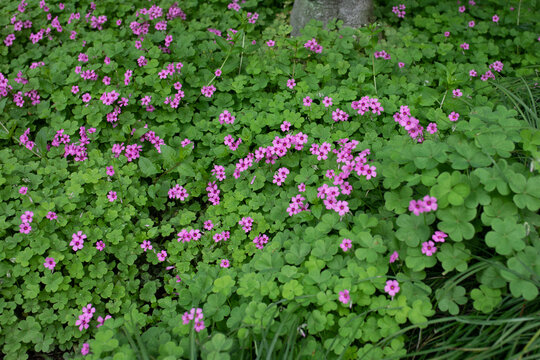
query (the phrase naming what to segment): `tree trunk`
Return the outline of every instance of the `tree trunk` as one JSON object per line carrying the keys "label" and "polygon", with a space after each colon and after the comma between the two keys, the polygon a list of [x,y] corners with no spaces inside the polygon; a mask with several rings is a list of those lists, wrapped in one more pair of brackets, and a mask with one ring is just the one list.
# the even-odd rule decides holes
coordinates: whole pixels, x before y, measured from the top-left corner
{"label": "tree trunk", "polygon": [[300,35],[300,30],[312,19],[320,21],[325,25],[332,19],[336,18],[344,21],[344,26],[357,27],[371,23],[373,20],[373,4],[372,0],[295,0],[290,20],[291,26],[293,27],[292,36],[296,36]]}

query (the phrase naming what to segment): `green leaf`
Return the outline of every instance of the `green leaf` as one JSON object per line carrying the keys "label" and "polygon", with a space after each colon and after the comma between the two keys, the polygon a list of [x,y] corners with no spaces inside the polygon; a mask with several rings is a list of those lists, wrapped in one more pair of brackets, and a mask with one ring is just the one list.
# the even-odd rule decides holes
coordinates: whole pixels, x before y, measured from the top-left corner
{"label": "green leaf", "polygon": [[496,306],[501,302],[501,292],[497,289],[492,289],[485,285],[480,285],[479,289],[473,289],[471,292],[471,298],[474,300],[473,305],[475,309],[481,311],[486,314],[491,313]]}
{"label": "green leaf", "polygon": [[420,243],[428,240],[432,234],[429,225],[432,224],[435,218],[432,214],[422,214],[419,216],[412,214],[403,214],[398,217],[396,224],[399,228],[396,232],[396,236],[400,241],[404,241],[409,247],[417,247]]}
{"label": "green leaf", "polygon": [[498,219],[494,219],[491,226],[493,230],[487,233],[485,239],[487,245],[496,249],[497,253],[504,255],[509,255],[514,250],[519,251],[525,249],[525,244],[523,240],[526,234],[525,226],[522,224],[517,224],[515,220],[509,218],[502,220]]}
{"label": "green leaf", "polygon": [[156,167],[153,162],[149,159],[145,157],[140,157],[139,160],[139,166],[141,170],[142,174],[148,177],[150,176],[158,173],[158,171]]}
{"label": "green leaf", "polygon": [[463,206],[457,207],[455,206],[448,209],[440,210],[436,211],[437,217],[442,221],[437,225],[441,231],[446,232],[453,241],[461,242],[464,239],[469,239],[473,238],[475,231],[474,226],[469,222],[475,218],[476,214],[476,209],[470,209]]}
{"label": "green leaf", "polygon": [[451,315],[455,315],[459,314],[459,305],[463,305],[467,303],[467,298],[465,295],[466,291],[464,287],[460,286],[454,286],[449,288],[445,287],[436,290],[435,295],[438,301],[438,306],[441,311],[448,311]]}

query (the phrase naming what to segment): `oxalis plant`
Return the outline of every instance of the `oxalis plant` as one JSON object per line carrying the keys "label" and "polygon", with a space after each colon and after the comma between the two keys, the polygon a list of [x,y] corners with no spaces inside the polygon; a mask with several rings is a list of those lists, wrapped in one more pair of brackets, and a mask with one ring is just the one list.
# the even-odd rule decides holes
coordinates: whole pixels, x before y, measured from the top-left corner
{"label": "oxalis plant", "polygon": [[537,115],[539,32],[534,2],[468,2],[413,1],[375,4],[379,22],[359,29],[344,27],[342,21],[310,22],[298,37],[290,37],[287,15],[293,4],[268,1],[65,1],[5,1],[0,8],[0,316],[0,345],[5,359],[52,359],[85,357],[91,359],[300,359],[460,358],[471,355],[481,358],[531,359],[539,351],[540,219],[539,133]]}

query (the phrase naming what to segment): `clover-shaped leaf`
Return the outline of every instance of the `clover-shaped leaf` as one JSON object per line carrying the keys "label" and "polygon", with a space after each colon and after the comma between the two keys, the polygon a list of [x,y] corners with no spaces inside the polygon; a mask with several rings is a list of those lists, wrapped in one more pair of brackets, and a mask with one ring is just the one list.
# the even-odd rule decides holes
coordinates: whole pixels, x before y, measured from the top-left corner
{"label": "clover-shaped leaf", "polygon": [[462,205],[470,193],[470,189],[469,182],[466,176],[456,171],[452,173],[444,172],[437,177],[437,184],[432,187],[431,191],[431,195],[437,198],[438,205],[440,209],[444,209],[450,204],[456,206]]}
{"label": "clover-shaped leaf", "polygon": [[493,219],[491,226],[493,230],[487,233],[485,239],[487,245],[496,249],[497,253],[504,255],[509,255],[514,250],[519,251],[525,249],[525,244],[523,239],[527,233],[523,224],[519,224],[513,219],[507,218],[503,220],[497,219]]}
{"label": "clover-shaped leaf", "polygon": [[413,302],[412,307],[408,315],[408,317],[412,324],[419,325],[420,328],[424,328],[427,327],[427,317],[432,315],[436,312],[432,309],[432,305],[427,301],[418,299]]}
{"label": "clover-shaped leaf", "polygon": [[513,198],[514,201],[517,206],[522,209],[526,207],[527,208],[532,211],[537,211],[540,207],[540,176],[531,177],[527,179],[521,174],[514,174],[514,176],[510,177],[510,186],[512,190],[515,194]]}
{"label": "clover-shaped leaf", "polygon": [[538,286],[540,275],[540,258],[537,249],[531,246],[527,246],[524,250],[520,252],[513,257],[507,260],[507,266],[510,271],[504,270],[500,272],[503,278],[510,282],[510,288],[512,295],[516,297],[523,296],[524,299],[529,301],[534,299],[538,296],[539,290]]}
{"label": "clover-shaped leaf", "polygon": [[433,214],[424,214],[420,216],[417,216],[413,214],[401,214],[396,221],[398,227],[399,227],[396,233],[396,237],[400,240],[406,242],[407,245],[411,247],[417,247],[420,243],[425,241],[432,235],[429,225],[433,223],[434,219]]}
{"label": "clover-shaped leaf", "polygon": [[448,209],[440,210],[437,211],[437,216],[441,221],[438,225],[440,230],[447,233],[452,240],[460,242],[464,239],[470,239],[474,236],[475,230],[473,225],[469,222],[475,218],[476,213],[476,209],[470,209],[463,206],[457,207],[455,206]]}
{"label": "clover-shaped leaf", "polygon": [[386,191],[384,194],[385,204],[385,208],[396,213],[397,214],[401,214],[405,213],[407,209],[409,204],[409,200],[412,195],[412,189],[407,186],[403,186],[398,192],[397,190],[391,191]]}
{"label": "clover-shaped leaf", "polygon": [[471,298],[474,300],[473,305],[475,309],[481,311],[486,314],[491,312],[501,301],[501,294],[500,290],[491,288],[486,285],[480,285],[479,289],[473,289],[471,292]]}
{"label": "clover-shaped leaf", "polygon": [[457,315],[459,312],[459,305],[463,305],[467,302],[467,298],[465,295],[466,291],[464,287],[460,286],[455,286],[448,288],[445,287],[436,290],[435,295],[438,301],[438,306],[441,311],[448,311],[452,315]]}
{"label": "clover-shaped leaf", "polygon": [[441,263],[446,273],[455,269],[456,269],[460,272],[464,272],[468,268],[467,262],[470,258],[470,250],[467,249],[463,243],[458,243],[452,244],[448,243],[444,243],[436,253],[437,258]]}

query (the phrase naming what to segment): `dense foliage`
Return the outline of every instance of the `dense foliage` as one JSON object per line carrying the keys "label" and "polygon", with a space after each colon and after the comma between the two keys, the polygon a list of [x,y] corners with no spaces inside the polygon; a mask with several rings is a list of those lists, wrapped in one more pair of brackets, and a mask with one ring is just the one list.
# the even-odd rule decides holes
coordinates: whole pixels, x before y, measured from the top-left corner
{"label": "dense foliage", "polygon": [[[515,346],[483,349],[487,356],[527,356],[539,350],[540,220],[540,137],[537,112],[540,33],[535,2],[477,1],[464,2],[418,1],[375,6],[379,22],[357,30],[342,26],[342,22],[309,23],[300,37],[291,38],[287,15],[292,3],[265,1],[65,1],[9,1],[0,4],[0,234],[0,346],[7,359],[83,356],[94,359],[155,359],[326,358],[363,359],[405,356],[415,351],[437,352],[437,344],[410,332],[419,328],[436,337],[440,323],[453,320],[452,332],[461,331],[465,316],[514,319]],[[499,339],[498,332],[470,325],[470,338],[484,331],[485,339]]]}

